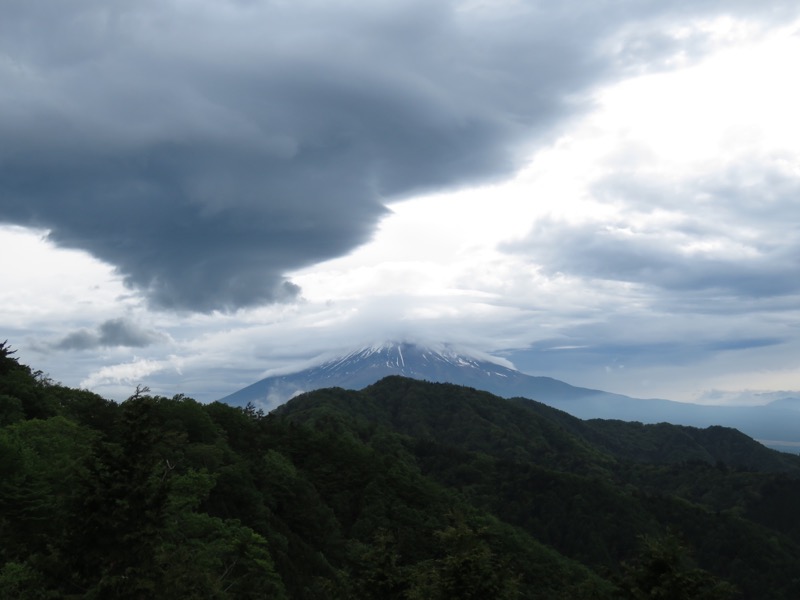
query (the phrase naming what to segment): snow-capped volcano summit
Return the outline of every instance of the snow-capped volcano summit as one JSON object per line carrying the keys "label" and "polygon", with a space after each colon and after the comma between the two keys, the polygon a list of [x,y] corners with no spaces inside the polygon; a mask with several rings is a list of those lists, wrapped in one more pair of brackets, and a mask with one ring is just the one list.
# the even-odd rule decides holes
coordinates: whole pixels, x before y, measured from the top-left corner
{"label": "snow-capped volcano summit", "polygon": [[269,410],[300,393],[328,387],[341,387],[351,389],[361,389],[389,375],[397,375],[435,382],[455,383],[489,391],[507,397],[518,395],[551,399],[565,399],[599,392],[577,388],[551,378],[528,376],[514,369],[508,361],[476,351],[444,344],[424,345],[407,342],[384,342],[360,348],[303,370],[269,376],[220,400],[240,407],[250,402],[258,407]]}
{"label": "snow-capped volcano summit", "polygon": [[458,349],[450,345],[424,346],[406,342],[385,342],[359,349],[325,362],[315,369],[322,377],[333,378],[356,378],[356,384],[363,380],[363,385],[368,385],[378,378],[388,375],[399,375],[421,379],[428,379],[437,372],[442,376],[456,369],[462,378],[465,370],[478,370],[481,376],[491,376],[498,369],[511,370],[514,366],[506,361],[470,350]]}
{"label": "snow-capped volcano summit", "polygon": [[718,425],[734,427],[758,439],[774,440],[768,444],[785,450],[784,445],[800,444],[800,415],[793,397],[766,406],[748,407],[725,407],[691,404],[655,399],[637,399],[598,390],[576,387],[552,378],[528,375],[517,370],[507,361],[478,352],[444,344],[428,345],[406,342],[386,342],[366,346],[317,363],[309,368],[277,372],[220,400],[229,404],[244,407],[248,402],[267,412],[302,392],[331,387],[361,389],[391,374],[434,382],[451,383],[487,391],[506,398],[521,397],[537,400],[565,411],[580,418],[606,418],[632,420],[648,423],[666,422],[703,427]]}

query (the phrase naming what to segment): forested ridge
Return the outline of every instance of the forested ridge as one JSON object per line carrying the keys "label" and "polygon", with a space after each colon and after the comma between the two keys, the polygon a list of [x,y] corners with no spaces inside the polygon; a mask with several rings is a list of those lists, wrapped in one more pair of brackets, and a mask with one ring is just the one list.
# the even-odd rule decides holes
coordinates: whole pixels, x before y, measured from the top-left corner
{"label": "forested ridge", "polygon": [[204,405],[184,396],[160,397],[140,388],[122,404],[54,383],[16,360],[8,344],[0,344],[0,598],[366,598],[428,599],[447,598],[615,598],[800,599],[800,527],[795,515],[800,502],[800,458],[768,450],[735,430],[718,427],[706,429],[609,421],[582,421],[529,399],[506,400],[468,388],[389,377],[359,392],[328,388],[297,397],[271,414],[215,403]]}

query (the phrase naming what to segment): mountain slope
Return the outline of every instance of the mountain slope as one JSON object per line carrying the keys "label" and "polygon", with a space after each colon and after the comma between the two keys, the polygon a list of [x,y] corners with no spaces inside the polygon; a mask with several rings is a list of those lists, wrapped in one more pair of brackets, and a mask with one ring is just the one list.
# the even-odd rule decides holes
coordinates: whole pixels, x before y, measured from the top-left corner
{"label": "mountain slope", "polygon": [[618,419],[652,424],[663,422],[700,427],[718,425],[737,429],[773,447],[793,451],[800,450],[800,412],[797,399],[780,400],[768,405],[737,407],[700,405],[657,399],[639,399],[592,389],[577,387],[552,378],[528,375],[502,364],[500,359],[444,345],[431,347],[408,343],[388,342],[359,349],[304,370],[265,378],[221,399],[226,404],[243,407],[249,403],[268,411],[300,393],[330,387],[361,389],[391,374],[434,382],[452,383],[487,391],[505,398],[520,397],[540,401],[582,419]]}
{"label": "mountain slope", "polygon": [[[800,533],[789,526],[792,501],[800,501],[800,487],[781,483],[797,481],[800,459],[769,450],[736,431],[720,428],[704,430],[663,424],[656,426],[598,421],[583,422],[550,407],[527,400],[506,400],[474,389],[389,376],[359,392],[327,388],[296,397],[272,413],[276,418],[387,448],[417,465],[422,474],[449,488],[457,490],[474,504],[551,546],[566,557],[588,564],[610,567],[634,550],[638,536],[671,529],[695,549],[699,565],[739,584],[747,597],[763,597],[765,588],[775,598],[800,591],[793,580],[800,555]],[[770,507],[780,511],[781,519],[771,514]],[[751,456],[761,456],[756,465]]]}
{"label": "mountain slope", "polygon": [[[559,598],[604,600],[651,597],[666,585],[672,598],[795,600],[800,596],[800,529],[796,520],[800,479],[787,468],[747,464],[747,458],[760,452],[783,459],[736,432],[581,420],[531,400],[507,400],[470,388],[390,376],[358,392],[333,387],[301,395],[268,415],[219,403],[201,404],[181,395],[170,398],[137,394],[120,404],[38,379],[28,367],[11,365],[11,371],[0,370],[0,596],[19,598],[135,597],[272,598],[312,600],[319,598]],[[741,595],[733,593],[720,577],[740,586]]]}
{"label": "mountain slope", "polygon": [[366,428],[380,426],[417,438],[434,438],[438,441],[496,455],[500,458],[552,465],[562,462],[571,469],[578,465],[590,465],[594,472],[600,472],[616,460],[661,464],[697,461],[759,471],[791,473],[800,476],[800,457],[771,450],[737,430],[718,426],[701,428],[663,423],[650,425],[616,420],[583,420],[541,402],[519,398],[505,400],[491,393],[453,384],[424,382],[399,376],[390,376],[364,388],[359,395],[341,390],[325,389],[301,395],[275,410],[274,414],[313,424],[320,418],[327,422],[341,418],[353,420]]}
{"label": "mountain slope", "polygon": [[271,408],[300,393],[328,387],[341,387],[347,389],[360,389],[392,374],[427,381],[452,383],[485,390],[504,397],[523,396],[547,402],[566,402],[592,398],[626,398],[597,390],[576,387],[549,377],[532,376],[500,364],[500,360],[444,345],[435,348],[409,343],[388,342],[359,349],[302,371],[268,377],[223,398],[219,401],[241,407],[250,402],[262,408]]}

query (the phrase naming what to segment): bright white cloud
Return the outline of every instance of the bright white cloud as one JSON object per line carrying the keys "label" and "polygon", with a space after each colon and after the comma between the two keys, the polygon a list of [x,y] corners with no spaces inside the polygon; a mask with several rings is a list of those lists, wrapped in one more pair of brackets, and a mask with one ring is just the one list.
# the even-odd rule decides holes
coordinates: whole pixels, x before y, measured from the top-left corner
{"label": "bright white cloud", "polygon": [[[335,299],[352,285],[375,296],[408,288],[406,307],[415,315],[430,314],[441,320],[457,315],[478,341],[482,323],[490,323],[495,335],[513,349],[547,338],[564,338],[565,348],[576,330],[588,324],[601,325],[590,342],[599,348],[615,344],[622,353],[641,344],[678,345],[694,338],[709,347],[716,340],[762,337],[783,338],[793,314],[781,309],[750,312],[747,325],[734,332],[743,312],[756,309],[747,298],[719,303],[721,315],[713,316],[687,298],[665,297],[662,291],[647,289],[648,281],[607,281],[559,272],[542,272],[534,255],[522,258],[501,252],[547,221],[585,227],[586,236],[600,228],[621,241],[653,249],[660,247],[693,260],[738,262],[759,259],[773,223],[757,223],[735,199],[686,195],[686,189],[719,178],[718,188],[732,169],[747,165],[750,174],[739,168],[732,184],[768,199],[777,192],[771,171],[796,180],[800,163],[799,123],[794,116],[800,93],[795,78],[785,76],[800,50],[793,26],[770,32],[750,31],[741,23],[722,21],[709,24],[726,43],[723,50],[703,61],[674,71],[637,77],[597,93],[597,109],[533,159],[530,166],[509,183],[405,202],[386,218],[376,239],[347,257],[306,270],[297,275],[308,297]],[[640,366],[621,375],[620,358],[576,377],[574,364],[565,363],[558,375],[586,385],[604,385],[631,393],[697,398],[704,383],[702,369],[707,369],[708,385],[721,386],[732,354],[707,349],[691,353],[698,365]],[[675,196],[660,204],[644,198],[618,201],[602,189],[627,177],[650,178],[664,196]],[[760,386],[800,387],[797,370],[784,365],[768,370],[749,369],[728,383],[746,387],[749,379]],[[434,273],[442,288],[437,293],[450,291],[446,310],[438,309],[431,297],[415,314],[413,296],[425,296]],[[782,343],[746,352],[740,349],[737,362],[772,360],[781,365]],[[785,210],[792,198],[772,197],[774,210]],[[692,221],[705,220],[706,233],[698,231]],[[407,265],[410,278],[398,273],[398,265]],[[751,284],[743,278],[739,283],[742,290]],[[777,243],[792,244],[792,237]]]}
{"label": "bright white cloud", "polygon": [[32,327],[53,321],[78,319],[89,315],[96,316],[96,311],[105,311],[109,305],[119,301],[124,303],[127,292],[111,267],[95,259],[85,252],[58,248],[46,240],[46,232],[14,226],[0,225],[0,238],[2,242],[3,258],[0,262],[0,303],[7,324],[17,327]]}

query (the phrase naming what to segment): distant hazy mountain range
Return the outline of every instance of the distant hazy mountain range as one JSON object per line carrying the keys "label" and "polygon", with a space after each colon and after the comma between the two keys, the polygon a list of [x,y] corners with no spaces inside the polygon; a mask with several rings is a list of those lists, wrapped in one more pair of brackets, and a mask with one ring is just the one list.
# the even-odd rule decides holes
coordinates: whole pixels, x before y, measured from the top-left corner
{"label": "distant hazy mountain range", "polygon": [[323,388],[361,389],[387,376],[398,375],[426,381],[452,383],[487,391],[505,398],[522,397],[537,400],[583,419],[602,418],[650,423],[665,422],[702,427],[721,425],[735,428],[771,447],[796,453],[800,451],[800,397],[785,397],[763,406],[714,406],[693,404],[657,399],[639,399],[592,389],[576,387],[552,378],[528,375],[502,364],[503,360],[446,345],[426,346],[409,343],[387,342],[359,349],[316,366],[292,373],[270,376],[221,399],[225,403],[241,406],[251,403],[265,410],[270,410],[301,393]]}

